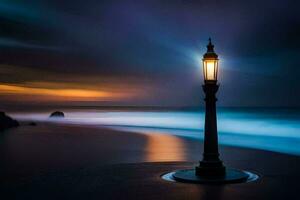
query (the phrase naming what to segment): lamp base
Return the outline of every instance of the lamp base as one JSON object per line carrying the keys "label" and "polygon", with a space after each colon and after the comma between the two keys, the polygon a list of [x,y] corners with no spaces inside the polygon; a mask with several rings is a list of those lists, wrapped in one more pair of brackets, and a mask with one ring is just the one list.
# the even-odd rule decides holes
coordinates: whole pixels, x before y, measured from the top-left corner
{"label": "lamp base", "polygon": [[195,168],[195,172],[197,176],[206,176],[210,177],[215,176],[224,176],[226,172],[226,168],[221,160],[217,159],[216,161],[200,161],[200,165]]}
{"label": "lamp base", "polygon": [[206,176],[196,175],[196,169],[189,169],[185,170],[180,170],[176,171],[173,175],[173,177],[176,181],[183,182],[191,183],[208,184],[216,184],[235,183],[239,183],[246,182],[249,176],[248,174],[241,170],[233,169],[227,169],[225,170],[225,174],[221,176]]}

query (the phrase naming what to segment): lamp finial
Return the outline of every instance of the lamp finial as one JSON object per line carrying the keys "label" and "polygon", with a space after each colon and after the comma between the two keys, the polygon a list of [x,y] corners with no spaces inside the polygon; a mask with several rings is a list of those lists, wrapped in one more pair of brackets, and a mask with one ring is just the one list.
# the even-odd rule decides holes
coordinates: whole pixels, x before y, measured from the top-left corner
{"label": "lamp finial", "polygon": [[211,41],[211,37],[209,37],[209,44],[207,46],[207,52],[214,52],[214,46]]}

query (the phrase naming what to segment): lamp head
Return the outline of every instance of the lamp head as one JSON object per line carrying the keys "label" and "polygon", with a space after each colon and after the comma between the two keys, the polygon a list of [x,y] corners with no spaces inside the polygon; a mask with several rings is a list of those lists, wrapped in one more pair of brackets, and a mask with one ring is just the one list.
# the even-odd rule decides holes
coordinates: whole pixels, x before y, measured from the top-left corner
{"label": "lamp head", "polygon": [[214,51],[214,46],[211,41],[211,38],[209,38],[209,42],[207,46],[207,51],[203,56],[203,60],[202,58],[203,64],[204,82],[207,84],[211,83],[215,83],[217,82],[218,70],[218,56]]}

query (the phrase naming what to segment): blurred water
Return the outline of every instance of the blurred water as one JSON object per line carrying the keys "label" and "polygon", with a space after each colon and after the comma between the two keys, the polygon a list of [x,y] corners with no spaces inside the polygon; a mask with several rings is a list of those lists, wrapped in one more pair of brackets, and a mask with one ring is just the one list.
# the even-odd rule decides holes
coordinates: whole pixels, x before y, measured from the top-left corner
{"label": "blurred water", "polygon": [[[292,109],[218,109],[218,119],[219,141],[221,144],[267,150],[291,154],[300,155],[300,111]],[[203,139],[204,115],[203,111],[192,112],[174,111],[154,111],[150,112],[138,111],[114,111],[86,110],[82,109],[80,110],[64,110],[66,117],[65,119],[48,119],[49,112],[21,113],[11,113],[12,116],[20,120],[49,121],[60,123],[93,125],[106,126],[116,129],[153,134],[158,133],[169,134],[199,139]]]}

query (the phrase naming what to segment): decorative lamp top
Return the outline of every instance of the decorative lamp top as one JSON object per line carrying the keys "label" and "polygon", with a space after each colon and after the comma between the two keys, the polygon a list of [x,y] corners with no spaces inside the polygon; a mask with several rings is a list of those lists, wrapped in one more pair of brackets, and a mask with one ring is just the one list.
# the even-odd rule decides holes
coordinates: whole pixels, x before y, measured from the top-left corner
{"label": "decorative lamp top", "polygon": [[218,55],[214,52],[214,46],[211,41],[211,38],[209,38],[209,42],[207,46],[207,52],[203,55],[203,59],[218,59]]}

